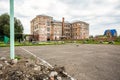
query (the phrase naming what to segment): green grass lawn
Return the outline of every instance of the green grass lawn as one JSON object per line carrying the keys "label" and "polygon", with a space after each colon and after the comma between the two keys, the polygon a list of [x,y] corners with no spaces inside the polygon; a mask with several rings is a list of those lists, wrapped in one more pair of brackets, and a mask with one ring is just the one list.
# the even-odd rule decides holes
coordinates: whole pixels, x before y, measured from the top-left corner
{"label": "green grass lawn", "polygon": [[6,47],[11,46],[9,44],[5,44],[4,42],[0,42],[0,47]]}
{"label": "green grass lawn", "polygon": [[115,42],[115,45],[120,45],[120,42]]}

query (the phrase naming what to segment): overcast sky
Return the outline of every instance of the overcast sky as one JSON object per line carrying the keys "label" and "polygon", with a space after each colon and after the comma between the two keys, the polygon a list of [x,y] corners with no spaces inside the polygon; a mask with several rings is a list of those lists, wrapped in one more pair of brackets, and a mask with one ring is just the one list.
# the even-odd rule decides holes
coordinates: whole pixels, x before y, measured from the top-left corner
{"label": "overcast sky", "polygon": [[[65,21],[73,22],[76,21],[81,20],[79,21],[84,21],[90,24],[89,29],[90,27],[90,35],[102,35],[106,29],[116,29],[119,35],[120,35],[120,0],[14,0],[14,4],[15,10],[14,9],[15,17],[16,17],[21,20],[22,23],[24,27],[24,33],[30,34],[30,21],[37,15],[42,14],[51,16],[56,20],[61,20],[63,16],[64,18],[65,16]],[[9,13],[9,0],[0,0],[0,15],[4,13]]]}

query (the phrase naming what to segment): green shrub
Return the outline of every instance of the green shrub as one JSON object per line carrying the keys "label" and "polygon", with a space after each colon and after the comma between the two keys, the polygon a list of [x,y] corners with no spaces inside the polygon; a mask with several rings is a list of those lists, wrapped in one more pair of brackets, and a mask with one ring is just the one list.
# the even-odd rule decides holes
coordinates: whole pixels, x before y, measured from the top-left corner
{"label": "green shrub", "polygon": [[15,59],[20,60],[21,58],[21,56],[17,55],[19,56],[15,56]]}

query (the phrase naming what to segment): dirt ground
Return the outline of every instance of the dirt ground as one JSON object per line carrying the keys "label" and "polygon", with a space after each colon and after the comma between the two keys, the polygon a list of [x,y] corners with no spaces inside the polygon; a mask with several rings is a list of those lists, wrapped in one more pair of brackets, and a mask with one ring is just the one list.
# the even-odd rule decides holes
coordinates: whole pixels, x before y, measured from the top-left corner
{"label": "dirt ground", "polygon": [[[21,47],[31,52],[37,56],[45,60],[51,64],[54,65],[60,65],[65,66],[67,73],[71,75],[73,77],[78,80],[120,80],[120,46],[114,45],[98,45],[84,44],[80,44],[76,46],[76,44],[69,44],[65,45],[60,45],[42,46],[27,46]],[[0,46],[0,56],[7,56],[8,58],[9,48],[7,47],[1,48]],[[30,55],[25,51],[19,47],[16,47],[16,54],[22,54],[23,56],[30,57]]]}

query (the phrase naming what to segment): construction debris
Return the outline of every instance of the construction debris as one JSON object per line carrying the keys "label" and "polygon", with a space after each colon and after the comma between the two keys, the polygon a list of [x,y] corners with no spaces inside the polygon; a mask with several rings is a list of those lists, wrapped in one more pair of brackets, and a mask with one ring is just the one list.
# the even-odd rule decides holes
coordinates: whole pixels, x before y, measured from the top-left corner
{"label": "construction debris", "polygon": [[47,66],[43,65],[44,64],[40,61],[36,60],[32,60],[25,58],[23,58],[19,60],[16,59],[12,60],[8,60],[4,57],[1,57],[0,60],[0,80],[71,80],[70,76],[69,78],[65,73],[64,75],[65,69],[64,67],[59,67],[55,65],[54,68],[51,68]]}

